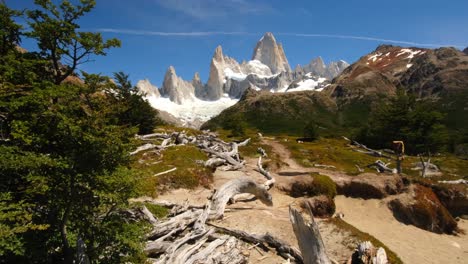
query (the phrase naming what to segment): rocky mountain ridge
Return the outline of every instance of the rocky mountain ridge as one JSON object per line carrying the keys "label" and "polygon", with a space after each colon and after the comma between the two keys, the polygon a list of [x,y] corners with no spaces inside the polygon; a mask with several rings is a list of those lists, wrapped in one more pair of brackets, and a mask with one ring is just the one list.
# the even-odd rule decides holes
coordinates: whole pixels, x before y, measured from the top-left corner
{"label": "rocky mountain ridge", "polygon": [[[239,103],[232,107],[227,109],[203,125],[202,128],[223,128],[233,120],[244,120],[248,126],[266,133],[285,133],[301,135],[305,124],[312,122],[322,128],[321,133],[339,136],[364,125],[375,104],[380,104],[396,95],[398,89],[403,89],[406,93],[414,95],[419,100],[429,100],[436,103],[437,108],[445,117],[445,125],[453,131],[465,131],[458,134],[468,133],[468,124],[465,119],[468,114],[468,55],[461,51],[454,48],[446,48],[430,49],[411,47],[402,47],[387,45],[381,45],[375,51],[363,56],[331,81],[318,78],[312,74],[305,74],[289,85],[287,91],[306,82],[315,82],[315,90],[292,94],[284,93],[268,93],[251,89],[244,93]],[[295,91],[302,91],[299,87]],[[323,92],[317,93],[317,89]]]}
{"label": "rocky mountain ridge", "polygon": [[[161,89],[153,85],[147,80],[139,81],[137,86],[141,92],[145,93],[154,107],[168,112],[179,118],[181,109],[186,109],[188,104],[197,104],[196,110],[205,102],[220,102],[219,106],[212,109],[222,110],[236,102],[248,88],[273,92],[288,92],[308,90],[321,91],[335,77],[345,69],[349,64],[343,61],[335,62],[326,65],[320,57],[314,60],[309,64],[291,70],[283,46],[277,42],[272,33],[268,32],[258,41],[253,52],[252,60],[239,63],[234,59],[224,54],[221,45],[216,48],[210,63],[209,79],[205,85],[197,72],[191,81],[186,81],[177,75],[174,67],[170,66],[167,71]],[[167,99],[176,105],[169,105],[166,101],[162,103],[158,101]],[[216,111],[212,116],[220,113]],[[192,114],[197,115],[197,110]]]}
{"label": "rocky mountain ridge", "polygon": [[[331,80],[344,70],[349,64],[343,61],[335,62],[325,65],[321,57],[316,58],[306,65],[296,67],[296,70],[291,70],[282,45],[278,43],[272,33],[268,32],[259,40],[253,52],[252,60],[239,63],[234,59],[224,54],[221,45],[216,48],[210,63],[210,71],[208,80],[206,84],[201,81],[198,73],[196,73],[192,81],[186,81],[176,75],[175,67],[171,66],[167,70],[162,87],[159,92],[161,96],[170,98],[174,102],[181,105],[185,99],[189,101],[194,97],[204,100],[212,101],[220,99],[224,94],[228,94],[232,98],[239,98],[244,91],[249,87],[276,92],[283,92],[287,90],[292,82],[312,76],[316,78],[324,78]],[[143,87],[149,80],[141,82],[137,85],[144,92],[148,94],[157,96],[158,93],[148,90],[149,86]]]}

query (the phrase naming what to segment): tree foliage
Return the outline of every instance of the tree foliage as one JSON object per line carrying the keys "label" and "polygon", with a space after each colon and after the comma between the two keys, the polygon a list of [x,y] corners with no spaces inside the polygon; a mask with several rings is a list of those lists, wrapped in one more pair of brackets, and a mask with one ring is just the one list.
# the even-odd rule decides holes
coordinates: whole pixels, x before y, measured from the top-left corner
{"label": "tree foliage", "polygon": [[78,65],[88,62],[92,55],[106,55],[106,50],[113,47],[118,47],[121,45],[119,40],[115,39],[111,39],[104,41],[100,33],[78,31],[80,27],[77,20],[93,9],[96,3],[94,0],[80,0],[80,4],[75,6],[70,1],[66,0],[62,1],[60,5],[56,5],[50,0],[35,0],[35,4],[41,8],[27,12],[30,19],[29,26],[33,29],[28,35],[36,40],[43,56],[51,60],[51,71],[55,84],[59,84],[74,72]]}
{"label": "tree foliage", "polygon": [[406,151],[412,154],[416,154],[426,152],[432,152],[444,150],[447,144],[447,131],[443,123],[444,116],[431,101],[416,100],[414,96],[408,95],[401,90],[399,90],[396,98],[392,99],[388,104],[382,103],[372,113],[368,125],[359,132],[358,140],[374,147],[389,148],[393,140],[404,140]]}
{"label": "tree foliage", "polygon": [[318,138],[319,136],[318,129],[317,125],[313,122],[311,121],[306,124],[304,128],[303,135],[306,138],[310,140],[314,140]]}
{"label": "tree foliage", "polygon": [[[10,36],[9,31],[21,36],[21,27],[15,25],[12,17],[20,14],[1,4],[2,20],[0,35],[2,39],[1,48],[8,47],[0,55],[0,84],[0,254],[3,261],[10,263],[73,263],[78,239],[86,244],[86,253],[92,263],[144,262],[141,252],[144,227],[139,223],[126,219],[124,212],[128,206],[128,199],[140,194],[139,173],[129,168],[130,160],[128,153],[134,146],[132,139],[135,133],[152,131],[156,123],[155,112],[131,86],[125,73],[118,74],[123,79],[114,84],[109,77],[83,73],[83,81],[78,83],[64,83],[60,80],[73,73],[76,67],[88,55],[104,55],[107,49],[117,42],[103,42],[98,34],[77,32],[76,20],[93,8],[94,1],[80,1],[81,6],[74,6],[65,0],[57,7],[50,1],[35,1],[41,10],[28,11],[32,31],[26,34],[38,41],[41,52],[19,52],[16,48],[20,38]],[[51,62],[60,66],[51,71]],[[66,61],[71,53],[72,63],[67,65]],[[83,57],[74,52],[83,52]]]}

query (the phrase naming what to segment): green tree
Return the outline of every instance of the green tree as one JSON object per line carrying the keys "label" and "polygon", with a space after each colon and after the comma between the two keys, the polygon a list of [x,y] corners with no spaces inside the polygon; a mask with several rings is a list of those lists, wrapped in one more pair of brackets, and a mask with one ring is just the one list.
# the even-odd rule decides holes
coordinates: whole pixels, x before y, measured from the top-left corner
{"label": "green tree", "polygon": [[319,136],[318,129],[317,125],[313,122],[308,122],[304,128],[303,135],[306,139],[307,138],[311,140],[314,140],[318,138]]}
{"label": "green tree", "polygon": [[14,22],[13,17],[21,16],[21,12],[8,8],[4,3],[0,3],[0,56],[5,56],[9,51],[13,50],[20,44],[21,38],[20,36],[21,26]]}
{"label": "green tree", "polygon": [[[128,153],[133,147],[132,138],[139,128],[131,118],[125,119],[123,114],[130,108],[128,97],[116,92],[116,86],[106,77],[84,73],[85,79],[83,84],[62,83],[56,80],[73,73],[73,63],[64,73],[50,72],[48,64],[54,56],[57,63],[76,47],[82,47],[79,51],[87,50],[88,55],[94,54],[103,55],[104,44],[94,45],[100,41],[85,41],[84,35],[74,32],[79,26],[72,22],[95,6],[93,1],[81,1],[82,7],[73,7],[65,0],[58,9],[49,1],[35,1],[53,16],[46,16],[40,11],[29,11],[34,19],[32,30],[29,35],[35,37],[43,48],[41,53],[21,53],[12,48],[0,57],[5,64],[0,65],[0,246],[1,262],[14,263],[53,263],[58,262],[73,263],[78,239],[86,243],[86,253],[93,263],[143,262],[141,255],[143,229],[141,225],[126,218],[122,212],[128,207],[128,199],[139,194],[138,172],[129,169],[130,159]],[[50,34],[57,45],[54,55],[44,38]],[[6,47],[16,47],[17,41],[13,38],[3,38],[8,42]],[[3,23],[0,32],[7,32],[11,24]],[[67,43],[72,43],[72,50],[65,49]],[[61,17],[66,20],[63,24],[58,23]],[[5,11],[11,17],[17,13]],[[137,98],[132,91],[132,98]]]}
{"label": "green tree", "polygon": [[106,50],[113,47],[120,47],[121,43],[116,39],[111,39],[104,41],[100,33],[78,31],[80,27],[77,22],[80,18],[93,9],[96,3],[94,0],[80,0],[80,5],[74,6],[70,1],[64,0],[57,6],[50,0],[35,0],[35,4],[42,8],[26,12],[31,21],[29,23],[32,31],[27,35],[37,40],[38,46],[42,53],[46,58],[50,59],[54,84],[59,84],[74,72],[78,65],[89,62],[92,55],[106,55]]}
{"label": "green tree", "polygon": [[417,100],[413,95],[408,95],[402,90],[398,90],[397,96],[388,103],[381,103],[372,113],[368,125],[361,130],[358,136],[357,140],[374,147],[381,148],[390,147],[393,140],[404,140],[407,152],[414,154],[444,150],[447,144],[447,131],[443,123],[444,116],[437,109],[437,105],[430,101],[426,100]]}
{"label": "green tree", "polygon": [[144,95],[139,93],[137,88],[132,85],[127,74],[120,72],[114,73],[114,78],[116,81],[116,86],[118,95],[125,103],[125,110],[121,112],[119,119],[123,124],[127,124],[138,127],[138,134],[147,134],[152,132],[156,125],[163,123],[157,116],[157,110],[151,107],[148,101],[143,98]]}

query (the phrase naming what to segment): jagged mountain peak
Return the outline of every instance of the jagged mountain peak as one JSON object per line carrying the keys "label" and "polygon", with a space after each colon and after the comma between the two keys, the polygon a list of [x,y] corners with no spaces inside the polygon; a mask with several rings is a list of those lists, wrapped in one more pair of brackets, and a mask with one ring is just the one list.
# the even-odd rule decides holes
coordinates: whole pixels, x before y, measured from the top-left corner
{"label": "jagged mountain peak", "polygon": [[199,72],[195,72],[193,79],[193,81],[201,81],[200,77]]}
{"label": "jagged mountain peak", "polygon": [[161,96],[159,90],[156,85],[151,84],[151,83],[148,79],[144,79],[137,82],[136,86],[139,92],[145,95],[145,96],[158,98]]}
{"label": "jagged mountain peak", "polygon": [[192,101],[195,97],[195,89],[192,83],[185,81],[181,78],[177,76],[174,66],[170,66],[166,72],[164,79],[163,84],[161,91],[162,95],[170,98],[170,100],[178,104],[182,104],[184,101],[188,100]]}
{"label": "jagged mountain peak", "polygon": [[291,71],[290,67],[283,48],[282,45],[277,43],[275,38],[271,32],[267,32],[257,43],[253,53],[252,60],[257,60],[266,65],[270,68],[273,74],[282,72]]}
{"label": "jagged mountain peak", "polygon": [[221,45],[218,45],[215,50],[213,57],[213,59],[218,61],[222,61],[224,58],[222,47]]}
{"label": "jagged mountain peak", "polygon": [[167,70],[166,72],[166,76],[169,75],[176,75],[176,71],[174,66],[170,65]]}

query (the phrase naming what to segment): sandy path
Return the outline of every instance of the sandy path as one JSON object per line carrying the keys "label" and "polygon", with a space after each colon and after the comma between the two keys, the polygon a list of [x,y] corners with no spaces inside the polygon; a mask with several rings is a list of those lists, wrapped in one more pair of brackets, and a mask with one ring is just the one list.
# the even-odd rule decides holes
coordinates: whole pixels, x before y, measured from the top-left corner
{"label": "sandy path", "polygon": [[[240,201],[232,205],[228,205],[226,210],[224,219],[214,222],[217,225],[245,231],[250,233],[259,234],[269,233],[278,238],[297,248],[297,241],[292,228],[289,217],[289,205],[297,200],[273,188],[271,192],[273,200],[273,206],[271,207],[265,205],[258,200],[245,202]],[[350,236],[347,233],[326,222],[318,220],[318,224],[329,255],[340,263],[344,263],[352,253],[351,249],[355,243],[346,238]],[[212,191],[208,189],[198,188],[194,190],[180,189],[174,190],[159,196],[156,200],[164,200],[182,204],[185,200],[189,200],[189,204],[200,205],[204,205]],[[262,183],[266,180],[261,174],[255,171],[257,159],[246,159],[246,167],[241,171],[225,171],[217,170],[214,175],[213,188],[218,188],[227,181],[245,176],[252,178],[258,183]],[[273,251],[260,253],[254,248],[250,250],[249,263],[268,264],[275,264],[286,263],[284,259],[279,256]]]}
{"label": "sandy path", "polygon": [[[344,220],[361,230],[370,234],[380,240],[399,255],[402,260],[406,263],[449,263],[453,264],[460,263],[468,263],[468,235],[455,236],[449,235],[441,235],[423,230],[411,225],[406,225],[399,222],[394,218],[384,201],[375,199],[366,200],[355,198],[349,198],[342,196],[336,196],[335,201],[337,211],[345,213]],[[459,223],[459,227],[468,231],[468,221],[462,219]]]}
{"label": "sandy path", "polygon": [[[337,211],[345,214],[344,220],[361,230],[370,234],[380,240],[400,256],[405,263],[468,263],[468,235],[454,236],[440,235],[398,222],[394,217],[383,201],[374,199],[367,200],[348,198],[339,195],[335,200]],[[289,219],[288,206],[296,200],[277,190],[272,189],[273,206],[269,207],[258,201],[240,202],[228,206],[223,220],[215,223],[222,226],[238,229],[253,233],[262,234],[268,232],[292,245],[298,246]],[[325,170],[318,168],[305,168],[292,159],[289,151],[283,144],[271,139],[264,139],[264,143],[271,145],[273,149],[287,165],[281,168],[273,174],[279,184],[302,177],[308,177],[309,172],[319,172],[333,177],[350,177],[342,172]],[[340,263],[344,262],[351,254],[356,241],[350,241],[346,233],[332,225],[319,220],[318,224],[329,255]],[[213,188],[217,188],[229,180],[244,176],[253,177],[259,184],[265,181],[262,175],[255,171],[256,165],[256,159],[247,159],[247,164],[243,171],[223,171],[217,170],[214,176]],[[190,203],[202,205],[206,203],[207,197],[211,194],[211,190],[199,188],[195,190],[175,190],[158,197],[158,200],[166,200],[181,203],[188,199]],[[260,253],[255,249],[251,249],[249,263],[285,263],[284,259],[278,256],[274,252]],[[463,229],[468,231],[468,221],[460,221],[459,226]]]}

